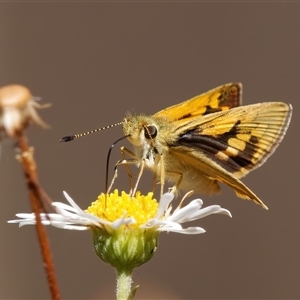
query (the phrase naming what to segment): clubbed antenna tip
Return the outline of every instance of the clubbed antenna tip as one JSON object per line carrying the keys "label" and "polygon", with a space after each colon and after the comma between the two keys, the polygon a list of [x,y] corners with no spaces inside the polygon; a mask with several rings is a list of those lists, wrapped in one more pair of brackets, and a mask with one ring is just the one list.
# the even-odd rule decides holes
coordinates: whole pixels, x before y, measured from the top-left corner
{"label": "clubbed antenna tip", "polygon": [[69,135],[71,136],[66,136],[61,138],[59,142],[68,142],[73,140],[77,137],[74,135]]}

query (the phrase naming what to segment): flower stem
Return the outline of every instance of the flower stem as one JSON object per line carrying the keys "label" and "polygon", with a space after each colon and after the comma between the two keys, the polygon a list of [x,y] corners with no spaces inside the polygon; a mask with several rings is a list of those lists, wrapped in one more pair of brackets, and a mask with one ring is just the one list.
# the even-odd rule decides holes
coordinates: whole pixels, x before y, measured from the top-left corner
{"label": "flower stem", "polygon": [[117,293],[116,298],[118,300],[123,300],[132,299],[131,294],[131,288],[132,282],[131,273],[129,274],[126,272],[118,272],[117,284],[116,295]]}

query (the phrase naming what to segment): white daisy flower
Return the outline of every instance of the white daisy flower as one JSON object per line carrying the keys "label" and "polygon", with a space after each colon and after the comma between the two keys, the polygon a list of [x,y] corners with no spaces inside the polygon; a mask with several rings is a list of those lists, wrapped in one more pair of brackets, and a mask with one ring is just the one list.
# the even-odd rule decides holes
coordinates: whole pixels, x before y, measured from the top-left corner
{"label": "white daisy flower", "polygon": [[[132,280],[131,276],[133,269],[140,266],[152,258],[157,249],[159,236],[161,231],[173,232],[187,234],[198,234],[206,232],[202,227],[191,227],[183,228],[182,225],[186,222],[194,221],[212,214],[223,214],[231,216],[230,212],[217,205],[214,205],[202,208],[203,203],[201,199],[196,199],[183,206],[183,202],[190,193],[186,195],[176,209],[172,211],[171,203],[174,198],[174,194],[168,193],[164,194],[159,203],[153,198],[153,193],[149,193],[145,196],[137,192],[134,198],[123,191],[120,196],[118,190],[116,190],[112,194],[101,194],[96,201],[91,204],[86,210],[82,210],[65,191],[64,194],[69,204],[54,202],[52,204],[57,213],[41,214],[41,220],[44,225],[51,225],[59,228],[73,230],[82,230],[91,229],[93,236],[94,248],[97,256],[117,269],[118,278],[117,283],[117,299],[133,299],[136,291],[138,287],[131,289]],[[36,224],[35,214],[20,213],[16,215],[19,219],[10,221],[7,223],[18,223],[20,227],[26,225],[32,225]]]}
{"label": "white daisy flower", "polygon": [[[90,207],[84,211],[75,202],[66,192],[63,192],[70,205],[59,202],[53,202],[52,205],[55,209],[57,213],[41,214],[42,222],[45,225],[51,225],[59,228],[73,230],[85,230],[93,228],[92,227],[109,230],[107,231],[115,230],[123,226],[130,227],[134,229],[138,228],[143,229],[154,229],[160,232],[165,231],[186,234],[198,234],[206,232],[202,227],[193,227],[183,228],[181,224],[188,222],[197,220],[212,214],[224,214],[232,217],[229,211],[217,205],[211,205],[202,209],[203,201],[200,199],[196,199],[190,202],[185,206],[181,207],[184,200],[189,194],[185,196],[176,209],[172,213],[172,207],[171,203],[175,196],[171,193],[167,193],[162,196],[159,203],[153,198],[153,193],[144,196],[137,192],[136,196],[132,198],[124,192],[119,195],[118,190],[115,191],[109,195],[101,194],[96,201],[92,203]],[[19,223],[19,227],[36,224],[34,212],[30,214],[24,213],[19,213],[15,215],[21,219],[8,221],[8,223]]]}
{"label": "white daisy flower", "polygon": [[[145,196],[137,192],[135,197],[129,197],[131,196],[123,191],[120,196],[117,189],[113,193],[106,195],[102,193],[85,211],[81,209],[65,191],[64,194],[69,204],[54,202],[52,204],[57,213],[41,214],[41,220],[44,225],[51,225],[59,228],[73,230],[92,230],[94,238],[94,245],[96,253],[101,259],[117,268],[120,266],[128,268],[132,270],[149,260],[154,254],[157,248],[159,234],[163,231],[180,233],[185,234],[198,234],[206,232],[202,227],[191,227],[183,228],[182,224],[200,219],[212,214],[223,214],[231,216],[230,212],[217,205],[214,205],[202,208],[203,202],[201,199],[196,199],[183,206],[183,202],[191,193],[187,194],[173,212],[171,203],[174,198],[173,193],[167,193],[163,195],[159,203],[153,198],[153,193],[149,193]],[[26,225],[32,225],[36,224],[35,214],[18,213],[16,216],[20,219],[9,221],[9,223],[18,223],[20,227]]]}

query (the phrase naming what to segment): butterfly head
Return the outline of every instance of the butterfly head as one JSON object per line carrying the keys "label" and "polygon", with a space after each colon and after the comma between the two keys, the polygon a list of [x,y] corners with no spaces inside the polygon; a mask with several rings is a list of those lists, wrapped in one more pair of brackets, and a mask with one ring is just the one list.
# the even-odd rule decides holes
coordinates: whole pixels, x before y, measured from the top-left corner
{"label": "butterfly head", "polygon": [[157,136],[158,132],[158,128],[152,118],[144,116],[133,116],[131,117],[125,118],[123,121],[123,132],[125,136],[128,136],[128,140],[135,146],[143,146],[148,145],[154,147],[155,140]]}

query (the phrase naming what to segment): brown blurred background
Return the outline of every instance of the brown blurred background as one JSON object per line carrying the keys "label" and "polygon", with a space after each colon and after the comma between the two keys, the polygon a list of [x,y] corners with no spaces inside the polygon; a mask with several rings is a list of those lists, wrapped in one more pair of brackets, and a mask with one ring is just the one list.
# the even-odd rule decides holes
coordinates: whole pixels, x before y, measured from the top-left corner
{"label": "brown blurred background", "polygon": [[[61,191],[66,190],[83,209],[104,190],[106,155],[110,144],[122,135],[121,128],[115,128],[66,144],[59,144],[58,140],[65,135],[82,132],[121,121],[127,112],[150,114],[227,82],[240,81],[244,86],[243,104],[248,104],[267,101],[284,101],[293,104],[294,112],[290,127],[282,144],[266,164],[243,180],[270,208],[268,212],[251,202],[238,199],[232,191],[225,187],[221,196],[203,197],[205,205],[218,204],[232,211],[233,219],[217,214],[196,223],[208,230],[204,235],[190,236],[169,233],[161,234],[159,250],[151,261],[134,272],[134,283],[142,285],[137,293],[137,299],[300,299],[300,265],[299,170],[299,140],[300,24],[300,3],[48,3],[0,3],[0,86],[17,82],[29,87],[34,95],[42,97],[43,103],[52,103],[53,107],[40,113],[52,127],[49,131],[33,127],[28,132],[30,144],[34,146],[41,184],[55,201],[65,201]],[[16,161],[13,141],[3,140],[0,166],[0,242],[0,299],[48,299],[49,295],[34,227],[21,228],[5,223],[18,212],[30,212],[24,180],[20,166]],[[62,299],[114,299],[115,279],[114,269],[97,259],[93,251],[90,232],[77,232],[48,228]],[[116,186],[127,189],[126,174],[122,167]],[[118,147],[129,144],[124,141],[114,149],[112,163],[120,158]],[[149,191],[150,183],[144,176],[141,191]]]}

